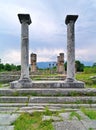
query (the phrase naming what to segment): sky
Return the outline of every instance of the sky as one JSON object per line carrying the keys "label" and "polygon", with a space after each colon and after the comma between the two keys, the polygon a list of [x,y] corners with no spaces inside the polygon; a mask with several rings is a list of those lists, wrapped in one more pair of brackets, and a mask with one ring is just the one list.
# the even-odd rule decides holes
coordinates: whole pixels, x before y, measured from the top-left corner
{"label": "sky", "polygon": [[[65,23],[66,14],[67,15],[79,15],[79,16],[75,24],[75,56],[76,60],[78,60],[86,62],[96,62],[96,0],[24,0],[0,0],[0,58],[2,63],[19,64],[20,64],[21,44],[21,25],[17,16],[17,14],[21,13],[30,14],[30,15],[32,22],[29,27],[29,57],[31,53],[36,53],[37,55],[37,61],[39,62],[44,61],[42,62],[51,61],[57,61],[57,57],[60,53],[64,53],[65,57],[65,60],[67,60],[67,54],[66,56],[67,50],[67,27]],[[29,60],[30,62],[30,57]]]}

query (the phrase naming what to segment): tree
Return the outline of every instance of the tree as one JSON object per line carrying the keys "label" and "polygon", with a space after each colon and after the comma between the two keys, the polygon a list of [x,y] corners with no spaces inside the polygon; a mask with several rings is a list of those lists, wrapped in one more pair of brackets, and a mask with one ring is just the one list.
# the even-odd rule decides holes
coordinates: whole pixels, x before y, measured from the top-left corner
{"label": "tree", "polygon": [[96,62],[92,64],[94,65],[91,67],[96,67]]}
{"label": "tree", "polygon": [[67,71],[67,62],[65,62],[64,67],[65,67],[65,71]]}
{"label": "tree", "polygon": [[2,64],[0,64],[0,71],[4,70],[4,65]]}
{"label": "tree", "polygon": [[16,69],[17,67],[17,71],[20,71],[21,69],[21,65],[17,65]]}
{"label": "tree", "polygon": [[17,66],[13,64],[11,64],[11,70],[16,70],[17,68]]}
{"label": "tree", "polygon": [[[81,72],[84,71],[84,64],[82,64],[78,59],[76,62],[75,60],[75,64],[76,70],[77,72]],[[65,71],[67,71],[67,63],[66,61],[64,65],[65,67]]]}
{"label": "tree", "polygon": [[76,70],[77,72],[81,72],[84,71],[84,64],[82,64],[78,59],[76,62],[75,60],[75,64]]}
{"label": "tree", "polygon": [[5,70],[7,71],[11,71],[12,69],[11,65],[7,63],[6,63],[4,67]]}

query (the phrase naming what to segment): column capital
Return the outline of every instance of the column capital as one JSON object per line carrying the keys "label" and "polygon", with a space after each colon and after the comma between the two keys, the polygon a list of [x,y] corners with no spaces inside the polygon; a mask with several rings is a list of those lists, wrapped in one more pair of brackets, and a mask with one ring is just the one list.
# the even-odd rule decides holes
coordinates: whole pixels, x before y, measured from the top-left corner
{"label": "column capital", "polygon": [[29,25],[32,23],[31,18],[29,14],[18,14],[18,17],[21,24],[24,22],[25,22]]}
{"label": "column capital", "polygon": [[76,19],[77,21],[78,15],[67,15],[65,19],[65,23],[67,26],[67,24],[71,22],[69,21],[74,21],[75,24]]}

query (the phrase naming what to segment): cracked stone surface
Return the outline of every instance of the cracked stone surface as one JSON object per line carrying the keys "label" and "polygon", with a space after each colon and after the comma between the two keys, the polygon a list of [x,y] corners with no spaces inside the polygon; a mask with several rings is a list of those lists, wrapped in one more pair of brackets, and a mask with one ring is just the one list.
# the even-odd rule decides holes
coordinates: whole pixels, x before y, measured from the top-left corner
{"label": "cracked stone surface", "polygon": [[0,113],[0,130],[14,130],[14,126],[12,126],[12,123],[21,115],[19,114],[8,114]]}
{"label": "cracked stone surface", "polygon": [[79,121],[77,117],[73,117],[71,121],[70,118],[70,112],[64,113],[62,113],[58,114],[62,117],[63,121],[61,122],[56,122],[56,120],[53,124],[53,125],[55,129],[56,130],[90,130],[88,129],[96,130],[96,120],[92,120],[90,119],[80,111],[77,111],[77,112],[81,117],[81,121],[80,119]]}

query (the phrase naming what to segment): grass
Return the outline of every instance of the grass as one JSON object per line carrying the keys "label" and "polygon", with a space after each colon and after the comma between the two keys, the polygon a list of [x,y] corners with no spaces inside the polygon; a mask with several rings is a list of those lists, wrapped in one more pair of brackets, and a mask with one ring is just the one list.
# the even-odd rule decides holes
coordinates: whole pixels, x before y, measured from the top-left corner
{"label": "grass", "polygon": [[[45,109],[45,111],[41,112],[26,113],[22,113],[20,116],[12,125],[14,125],[14,130],[22,130],[20,129],[27,130],[54,130],[54,128],[52,124],[52,123],[54,120],[50,118],[49,120],[42,120],[42,118],[44,115],[47,116],[59,116],[59,113],[66,112],[65,110],[57,111],[50,111],[47,106]],[[89,109],[83,108],[81,108],[81,111],[91,119],[96,119],[96,110]],[[71,111],[69,119],[71,120],[75,117],[79,118],[77,119],[80,120],[82,119],[82,115],[81,117],[77,112],[73,111]],[[89,128],[89,130],[94,130],[91,128]]]}
{"label": "grass", "polygon": [[0,88],[2,88],[2,83],[0,83]]}
{"label": "grass", "polygon": [[76,75],[76,79],[81,81],[85,82],[86,87],[91,88],[96,88],[96,81],[94,81],[89,77],[94,76],[96,76],[96,74],[92,73],[88,74],[84,73],[77,73]]}
{"label": "grass", "polygon": [[45,111],[41,112],[34,112],[30,114],[31,113],[22,113],[20,116],[12,125],[14,125],[14,130],[22,130],[20,129],[25,130],[54,130],[54,128],[52,124],[53,121],[50,117],[50,120],[44,120],[43,122],[42,118],[44,115],[47,116],[58,116],[59,118],[59,113],[64,112],[66,112],[64,110],[58,111],[50,111],[47,106],[45,109]]}
{"label": "grass", "polygon": [[87,108],[82,108],[81,111],[87,116],[91,119],[94,120],[96,119],[96,110],[86,109]]}
{"label": "grass", "polygon": [[93,128],[89,128],[88,130],[95,130]]}
{"label": "grass", "polygon": [[0,81],[0,88],[8,87],[9,85],[9,83],[1,83]]}
{"label": "grass", "polygon": [[52,123],[52,120],[48,120],[42,121],[42,119],[43,113],[41,112],[35,112],[31,114],[27,113],[20,114],[22,115],[14,122],[14,126],[15,126],[14,130],[22,130],[20,129],[25,130],[54,130]]}
{"label": "grass", "polygon": [[68,119],[72,120],[74,118],[72,117],[77,117],[79,121],[80,120],[83,118],[76,112],[74,110],[72,113],[71,111],[70,118]]}

